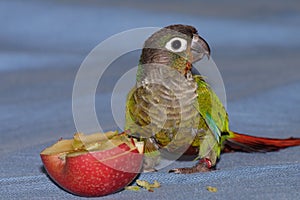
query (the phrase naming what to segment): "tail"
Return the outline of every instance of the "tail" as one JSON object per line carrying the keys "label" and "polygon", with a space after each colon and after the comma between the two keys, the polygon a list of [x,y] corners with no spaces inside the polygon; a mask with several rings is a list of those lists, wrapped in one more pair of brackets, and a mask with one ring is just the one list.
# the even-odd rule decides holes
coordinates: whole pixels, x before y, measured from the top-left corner
{"label": "tail", "polygon": [[286,147],[299,146],[300,144],[300,138],[294,138],[292,137],[284,139],[277,139],[271,138],[257,137],[238,133],[234,132],[231,132],[233,135],[225,141],[224,146],[224,152],[231,152],[235,151],[248,152],[264,152],[277,151],[281,149],[288,148]]}

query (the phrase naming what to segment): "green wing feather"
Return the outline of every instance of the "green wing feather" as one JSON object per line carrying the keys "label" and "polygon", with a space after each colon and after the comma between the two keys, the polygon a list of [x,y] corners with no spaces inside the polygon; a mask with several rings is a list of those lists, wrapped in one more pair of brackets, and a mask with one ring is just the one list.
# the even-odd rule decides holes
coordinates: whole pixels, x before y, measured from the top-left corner
{"label": "green wing feather", "polygon": [[[205,81],[202,76],[198,75],[194,75],[194,80],[197,82],[198,86],[197,90],[198,98],[198,106],[196,106],[198,110],[202,117],[204,117],[206,121],[209,125],[213,123],[217,127],[220,132],[228,132],[229,130],[228,119],[228,115],[223,105],[216,94],[215,93]],[[222,135],[217,134],[220,136]]]}
{"label": "green wing feather", "polygon": [[199,149],[199,157],[205,157],[208,153],[212,157],[218,158],[221,152],[223,142],[226,138],[226,136],[221,134],[229,133],[228,115],[223,105],[215,93],[205,81],[202,76],[198,75],[193,75],[194,79],[197,83],[198,87],[197,90],[198,98],[198,102],[194,103],[196,108],[206,123],[209,128],[209,130],[205,135],[204,139],[201,142]]}

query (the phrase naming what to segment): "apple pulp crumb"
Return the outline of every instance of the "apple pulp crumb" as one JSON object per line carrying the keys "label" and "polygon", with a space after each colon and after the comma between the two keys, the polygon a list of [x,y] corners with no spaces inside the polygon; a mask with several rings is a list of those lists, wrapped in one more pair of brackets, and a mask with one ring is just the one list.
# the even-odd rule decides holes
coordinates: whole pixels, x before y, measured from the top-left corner
{"label": "apple pulp crumb", "polygon": [[208,186],[205,188],[210,192],[217,192],[217,188],[216,187]]}
{"label": "apple pulp crumb", "polygon": [[140,189],[140,187],[136,185],[134,186],[129,186],[125,187],[125,190],[135,191],[139,191]]}
{"label": "apple pulp crumb", "polygon": [[144,188],[150,192],[154,192],[153,188],[159,188],[161,186],[159,182],[155,180],[153,184],[149,183],[148,181],[142,180],[136,180],[136,184],[138,185],[130,186],[125,187],[126,190],[135,191],[140,191],[141,188]]}
{"label": "apple pulp crumb", "polygon": [[161,187],[160,186],[160,183],[159,182],[155,180],[153,184],[149,183],[148,181],[142,180],[136,180],[137,185],[143,188],[144,188],[150,192],[151,192],[155,191],[152,189],[157,188]]}

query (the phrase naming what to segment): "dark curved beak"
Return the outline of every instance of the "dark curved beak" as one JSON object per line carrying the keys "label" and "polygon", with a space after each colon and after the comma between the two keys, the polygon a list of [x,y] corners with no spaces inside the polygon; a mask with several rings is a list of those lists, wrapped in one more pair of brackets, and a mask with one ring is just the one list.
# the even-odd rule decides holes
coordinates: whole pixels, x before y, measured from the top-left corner
{"label": "dark curved beak", "polygon": [[194,34],[193,37],[191,45],[191,49],[193,58],[192,59],[192,63],[193,63],[200,60],[206,55],[209,60],[210,54],[210,48],[208,44],[203,38],[196,34]]}

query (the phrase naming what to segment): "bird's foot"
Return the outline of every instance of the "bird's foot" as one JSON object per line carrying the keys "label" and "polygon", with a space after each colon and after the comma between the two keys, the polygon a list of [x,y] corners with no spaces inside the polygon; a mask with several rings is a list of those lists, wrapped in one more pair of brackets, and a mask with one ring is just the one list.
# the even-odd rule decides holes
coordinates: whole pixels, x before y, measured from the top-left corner
{"label": "bird's foot", "polygon": [[189,168],[178,168],[170,170],[169,173],[186,174],[196,173],[201,172],[207,172],[212,170],[212,164],[211,160],[207,158],[202,158],[204,159],[200,159],[198,163],[194,166]]}

